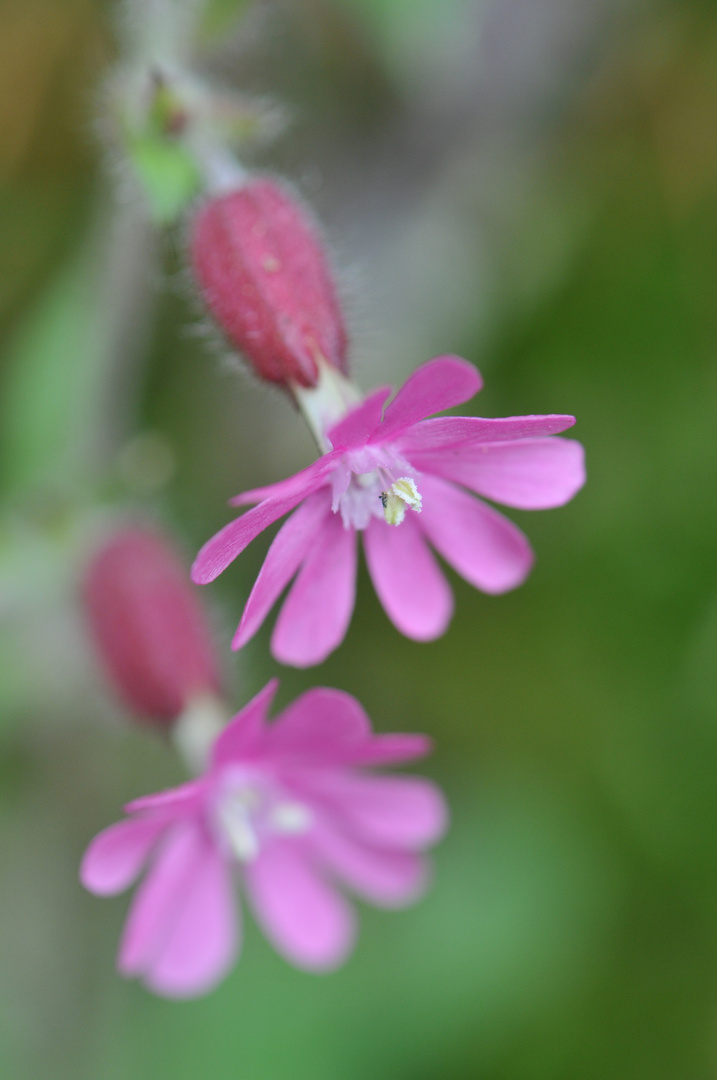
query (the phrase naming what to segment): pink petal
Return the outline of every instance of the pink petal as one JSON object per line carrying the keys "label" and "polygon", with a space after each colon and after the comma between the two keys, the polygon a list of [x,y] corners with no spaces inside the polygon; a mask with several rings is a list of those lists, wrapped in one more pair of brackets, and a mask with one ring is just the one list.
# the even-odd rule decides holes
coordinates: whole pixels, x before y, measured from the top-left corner
{"label": "pink petal", "polygon": [[433,414],[463,403],[472,397],[481,389],[482,380],[476,368],[461,358],[449,355],[436,358],[418,368],[402,386],[386,410],[383,423],[376,437],[382,441],[395,436],[405,429]]}
{"label": "pink petal", "polygon": [[201,779],[189,781],[170,789],[137,798],[124,806],[124,810],[129,813],[148,811],[153,811],[153,818],[160,818],[164,821],[173,820],[180,816],[189,814],[197,808],[202,799],[206,783]]}
{"label": "pink petal", "polygon": [[161,950],[147,969],[144,980],[148,987],[157,993],[174,998],[194,997],[207,992],[215,986],[234,964],[238,951],[238,912],[234,899],[229,868],[216,849],[207,844],[203,856],[169,927]]}
{"label": "pink petal", "polygon": [[212,764],[213,768],[227,764],[249,753],[262,745],[266,735],[266,723],[267,715],[278,687],[278,679],[273,679],[230,721],[217,738],[212,749]]}
{"label": "pink petal", "polygon": [[370,575],[379,598],[387,614],[398,630],[417,641],[433,640],[445,631],[453,612],[453,601],[451,589],[422,536],[418,525],[409,510],[406,518],[400,526],[389,525],[375,518],[363,534],[364,549]]}
{"label": "pink petal", "polygon": [[426,888],[426,860],[411,852],[398,852],[373,849],[349,839],[334,829],[318,826],[312,833],[311,840],[322,861],[337,876],[352,890],[375,904],[389,907],[402,906],[416,900]]}
{"label": "pink petal", "polygon": [[575,424],[574,416],[559,415],[539,415],[504,418],[442,417],[424,420],[401,435],[397,445],[413,461],[419,453],[441,450],[446,448],[549,436],[561,433]]}
{"label": "pink petal", "polygon": [[156,842],[167,826],[166,819],[139,817],[121,821],[104,830],[93,839],[85,853],[80,870],[80,880],[86,889],[98,895],[113,895],[126,889],[137,877]]}
{"label": "pink petal", "polygon": [[488,593],[501,593],[519,585],[530,571],[533,560],[531,548],[524,534],[504,516],[459,488],[424,473],[421,479],[421,490],[423,497],[423,510],[421,516],[421,528],[437,550],[456,571],[474,586]]}
{"label": "pink petal", "polygon": [[351,754],[344,759],[346,764],[357,765],[380,765],[406,762],[427,756],[432,750],[432,740],[427,736],[416,734],[385,734],[373,736],[367,741],[352,749]]}
{"label": "pink petal", "polygon": [[421,778],[398,776],[360,776],[343,773],[316,779],[317,793],[332,802],[338,819],[343,821],[351,835],[367,844],[382,848],[416,850],[434,843],[444,833],[447,823],[447,809],[441,792],[432,782]]}
{"label": "pink petal", "polygon": [[195,822],[183,822],[172,829],[158,853],[152,866],[134,896],[120,946],[118,965],[121,972],[128,976],[143,975],[161,953],[184,897],[203,860],[204,841]]}
{"label": "pink petal", "polygon": [[346,633],[355,602],[356,554],[356,535],[353,529],[344,529],[340,516],[331,514],[316,537],[314,547],[302,567],[283,605],[272,636],[271,649],[273,655],[280,662],[298,667],[307,667],[321,662],[340,644]]}
{"label": "pink petal", "polygon": [[297,496],[294,505],[302,498],[322,485],[328,475],[333,470],[338,454],[329,453],[324,455],[299,472],[283,480],[270,485],[245,491],[229,500],[229,504],[233,506],[240,506],[262,502],[267,499],[287,498]]}
{"label": "pink petal", "polygon": [[337,463],[336,467],[333,469],[330,481],[332,498],[331,501],[331,508],[334,513],[339,510],[341,498],[347,491],[350,485],[352,477],[352,471],[344,460]]}
{"label": "pink petal", "polygon": [[384,403],[393,388],[389,386],[383,386],[376,390],[328,431],[327,436],[335,450],[340,450],[351,447],[356,447],[364,445],[381,421]]}
{"label": "pink petal", "polygon": [[365,744],[371,737],[370,720],[357,700],[350,695],[338,690],[320,687],[308,691],[295,700],[280,716],[271,730],[271,745],[274,752],[281,755],[306,755],[312,762],[350,758],[353,750]]}
{"label": "pink petal", "polygon": [[239,626],[232,642],[232,649],[239,649],[249,641],[260,627],[271,608],[309,553],[322,526],[322,522],[331,512],[328,493],[324,490],[315,493],[303,502],[280,529],[270,547],[266,558],[245,607]]}
{"label": "pink petal", "polygon": [[235,916],[228,872],[221,857],[204,835],[197,823],[183,825],[173,831],[134,897],[121,944],[118,965],[123,975],[143,977],[149,987],[157,992],[172,997],[194,996],[205,992],[218,981],[232,963],[236,952]]}
{"label": "pink petal", "polygon": [[324,481],[320,479],[314,481],[313,486],[296,491],[284,498],[268,499],[225,526],[200,549],[191,569],[192,580],[197,584],[207,584],[214,580],[244,549],[255,537],[271,524],[297,505],[305,497],[313,492]]}
{"label": "pink petal", "polygon": [[270,730],[271,750],[278,755],[300,755],[307,758],[309,763],[364,765],[402,762],[425,756],[432,748],[431,740],[426,736],[410,734],[376,735],[372,733],[370,720],[357,700],[345,692],[321,687],[306,692],[284,711]]}
{"label": "pink petal", "polygon": [[439,452],[421,459],[421,468],[449,480],[462,484],[481,495],[507,505],[523,509],[545,509],[563,505],[572,498],[585,482],[584,451],[581,444],[572,439],[547,438],[488,444]]}
{"label": "pink petal", "polygon": [[257,919],[277,950],[298,966],[314,970],[328,970],[342,963],[352,947],[355,933],[353,912],[342,896],[322,879],[310,865],[305,855],[296,843],[277,841],[266,847],[246,869],[247,890]]}

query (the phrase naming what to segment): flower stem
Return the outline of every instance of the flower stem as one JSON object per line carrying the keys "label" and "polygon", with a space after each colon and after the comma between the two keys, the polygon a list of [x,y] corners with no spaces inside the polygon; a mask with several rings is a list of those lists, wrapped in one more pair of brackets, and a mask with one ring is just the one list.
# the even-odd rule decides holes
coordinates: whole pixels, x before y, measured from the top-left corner
{"label": "flower stem", "polygon": [[290,387],[293,397],[309,428],[321,453],[329,452],[332,448],[326,432],[362,400],[362,393],[345,375],[324,361],[319,361],[320,376],[315,387],[307,388],[292,383]]}

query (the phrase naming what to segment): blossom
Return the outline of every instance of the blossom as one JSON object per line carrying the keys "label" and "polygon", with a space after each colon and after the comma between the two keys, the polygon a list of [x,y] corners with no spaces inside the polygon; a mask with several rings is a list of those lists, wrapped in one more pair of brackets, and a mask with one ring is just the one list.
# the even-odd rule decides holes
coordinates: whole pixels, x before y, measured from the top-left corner
{"label": "blossom", "polygon": [[272,653],[278,660],[301,668],[319,663],[343,641],[354,606],[358,532],[362,535],[368,569],[380,601],[395,626],[408,637],[425,642],[443,634],[452,615],[452,592],[430,548],[434,548],[463,578],[486,593],[499,594],[522,583],[534,560],[527,537],[511,522],[469,491],[522,510],[555,507],[566,503],[584,483],[583,447],[576,441],[553,437],[575,424],[574,416],[538,415],[494,419],[428,416],[465,402],[482,387],[476,368],[457,357],[444,356],[418,367],[384,410],[391,387],[377,389],[325,433],[331,449],[307,468],[286,480],[233,498],[233,505],[258,504],[217,533],[199,552],[191,572],[195,583],[210,583],[266,527],[294,509],[274,539],[243,612],[232,646],[239,649],[252,637],[295,574],[272,635]]}
{"label": "blossom", "polygon": [[346,331],[327,259],[317,231],[303,209],[285,186],[266,178],[250,178],[241,188],[211,198],[201,206],[192,226],[191,251],[193,269],[207,308],[231,342],[241,350],[257,375],[267,381],[302,387],[315,387],[321,367],[327,365],[343,373],[346,369]]}
{"label": "blossom", "polygon": [[81,881],[93,893],[110,896],[128,888],[148,863],[148,870],[134,897],[121,942],[117,966],[124,976],[141,978],[152,991],[171,997],[190,997],[206,992],[224,976],[239,952],[241,934],[231,881],[237,875],[258,921],[278,951],[297,966],[310,970],[329,970],[345,960],[355,937],[355,917],[351,904],[336,887],[339,883],[379,906],[398,907],[418,898],[425,885],[427,865],[421,850],[441,836],[447,816],[439,789],[425,779],[368,772],[365,767],[408,761],[429,752],[429,740],[416,734],[374,735],[368,718],[355,698],[336,690],[316,687],[299,698],[271,725],[265,721],[277,684],[274,680],[247,705],[215,739],[205,774],[177,788],[135,800],[126,807],[129,817],[101,832],[91,843],[82,862]]}
{"label": "blossom", "polygon": [[168,542],[156,532],[145,527],[126,526],[113,533],[93,555],[86,570],[83,583],[84,604],[94,644],[108,676],[125,703],[145,721],[164,726],[172,723],[193,700],[220,693],[219,669],[204,614],[184,568]]}

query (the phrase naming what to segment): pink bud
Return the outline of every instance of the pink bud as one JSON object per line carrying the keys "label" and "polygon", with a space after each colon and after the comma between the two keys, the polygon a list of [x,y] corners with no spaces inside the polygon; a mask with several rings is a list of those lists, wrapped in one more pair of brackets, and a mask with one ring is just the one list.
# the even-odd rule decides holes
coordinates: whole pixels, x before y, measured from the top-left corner
{"label": "pink bud", "polygon": [[318,382],[320,361],[346,372],[346,333],[326,255],[316,232],[299,203],[282,187],[269,179],[257,179],[234,191],[211,199],[200,208],[193,225],[191,246],[194,269],[205,303],[229,340],[243,352],[257,374],[267,381],[313,387]]}
{"label": "pink bud", "polygon": [[219,673],[203,613],[187,573],[166,541],[150,530],[130,527],[117,533],[96,553],[87,570],[83,592],[90,625],[96,645],[110,679],[127,705],[148,722],[167,726],[177,718],[191,699],[203,694],[217,694],[220,688]]}

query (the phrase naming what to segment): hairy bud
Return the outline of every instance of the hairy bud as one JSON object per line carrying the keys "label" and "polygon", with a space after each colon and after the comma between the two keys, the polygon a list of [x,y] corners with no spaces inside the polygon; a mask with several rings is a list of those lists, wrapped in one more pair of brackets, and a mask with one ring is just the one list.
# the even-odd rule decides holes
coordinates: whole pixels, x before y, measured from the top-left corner
{"label": "hairy bud", "polygon": [[166,541],[149,529],[129,527],[114,534],[94,556],[86,572],[83,593],[88,618],[94,641],[107,673],[123,701],[145,721],[162,726],[170,726],[192,701],[200,697],[220,693],[220,677],[204,615],[187,573]]}
{"label": "hairy bud", "polygon": [[266,381],[314,388],[318,381],[322,364],[346,372],[346,332],[325,252],[316,231],[299,204],[284,188],[269,178],[254,179],[235,190],[210,199],[200,209],[192,226],[191,249],[194,271],[208,309],[229,340],[242,351],[256,373]]}

